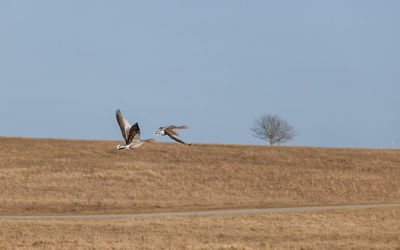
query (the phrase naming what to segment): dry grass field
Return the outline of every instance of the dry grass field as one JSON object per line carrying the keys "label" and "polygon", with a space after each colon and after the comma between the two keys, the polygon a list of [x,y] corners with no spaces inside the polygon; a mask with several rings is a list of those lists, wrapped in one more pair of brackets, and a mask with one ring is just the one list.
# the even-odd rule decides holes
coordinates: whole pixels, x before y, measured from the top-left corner
{"label": "dry grass field", "polygon": [[355,209],[323,211],[295,212],[274,213],[270,214],[235,215],[146,218],[112,219],[56,220],[0,220],[0,249],[7,249],[224,249],[228,250],[239,249],[364,249],[400,249],[400,208],[375,208],[373,209]]}
{"label": "dry grass field", "polygon": [[400,150],[389,149],[333,148],[285,146],[260,146],[205,144],[194,144],[190,147],[175,143],[151,143],[135,150],[116,151],[116,141],[43,139],[0,137],[0,214],[61,214],[127,212],[186,210],[250,207],[270,207],[339,204],[386,203],[400,203]]}
{"label": "dry grass field", "polygon": [[[0,137],[0,215],[115,213],[241,208],[344,204],[381,203],[400,203],[400,151],[389,149],[340,148],[195,144],[189,147],[174,143],[151,143],[135,150],[116,151],[116,141],[44,139]],[[400,208],[372,208],[262,214],[109,219],[0,220],[0,249],[241,249],[400,249]]]}

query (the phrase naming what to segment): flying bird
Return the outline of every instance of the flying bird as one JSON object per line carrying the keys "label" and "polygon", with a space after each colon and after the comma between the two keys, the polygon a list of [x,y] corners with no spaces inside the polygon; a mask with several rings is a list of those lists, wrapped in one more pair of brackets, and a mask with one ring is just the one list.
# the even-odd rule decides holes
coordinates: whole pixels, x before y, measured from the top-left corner
{"label": "flying bird", "polygon": [[140,139],[140,130],[139,126],[137,122],[132,126],[124,117],[119,109],[116,112],[116,118],[122,133],[122,135],[125,140],[126,145],[118,145],[117,148],[118,150],[125,149],[130,149],[139,147],[145,144],[143,143],[156,141],[155,139],[151,139],[143,140]]}
{"label": "flying bird", "polygon": [[167,135],[172,139],[180,143],[187,145],[192,145],[190,144],[185,143],[176,131],[178,129],[186,129],[190,127],[186,126],[175,126],[171,125],[166,127],[161,127],[153,134],[158,135],[163,135],[163,136]]}

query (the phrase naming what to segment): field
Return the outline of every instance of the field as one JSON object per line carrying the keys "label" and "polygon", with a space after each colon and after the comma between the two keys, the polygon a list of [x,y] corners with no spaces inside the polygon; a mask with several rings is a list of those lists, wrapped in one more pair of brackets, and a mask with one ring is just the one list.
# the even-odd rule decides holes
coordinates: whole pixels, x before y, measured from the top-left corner
{"label": "field", "polygon": [[[0,137],[0,215],[27,215],[123,213],[167,211],[186,211],[212,209],[285,207],[290,206],[387,203],[400,203],[400,150],[387,149],[303,147],[291,146],[262,146],[207,144],[194,144],[189,147],[175,143],[151,143],[135,150],[116,151],[116,141],[43,139]],[[400,208],[373,208],[264,214],[114,219],[0,220],[0,248],[97,249],[105,248],[130,249],[290,249],[323,249],[364,248],[395,249],[400,247]]]}
{"label": "field", "polygon": [[389,203],[400,202],[400,150],[386,149],[323,148],[310,147],[195,144],[189,147],[175,143],[151,143],[135,150],[116,151],[116,141],[40,139],[0,137],[0,214],[60,214],[155,211],[213,209],[248,207],[272,207],[338,204]]}
{"label": "field", "polygon": [[235,215],[184,217],[139,218],[119,219],[51,220],[0,220],[0,249],[12,249],[16,248],[25,249],[145,249],[313,249],[400,249],[400,208],[375,208],[369,209],[320,211],[246,215]]}

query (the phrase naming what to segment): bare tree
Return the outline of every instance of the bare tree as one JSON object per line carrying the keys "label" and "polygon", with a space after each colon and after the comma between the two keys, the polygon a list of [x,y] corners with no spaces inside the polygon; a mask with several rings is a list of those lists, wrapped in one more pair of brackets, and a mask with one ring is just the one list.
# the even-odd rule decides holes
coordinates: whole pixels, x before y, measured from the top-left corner
{"label": "bare tree", "polygon": [[254,132],[254,136],[263,140],[265,140],[270,143],[270,145],[285,143],[287,141],[293,139],[297,135],[293,127],[289,125],[286,121],[282,119],[277,115],[266,114],[255,120],[255,126],[250,129]]}

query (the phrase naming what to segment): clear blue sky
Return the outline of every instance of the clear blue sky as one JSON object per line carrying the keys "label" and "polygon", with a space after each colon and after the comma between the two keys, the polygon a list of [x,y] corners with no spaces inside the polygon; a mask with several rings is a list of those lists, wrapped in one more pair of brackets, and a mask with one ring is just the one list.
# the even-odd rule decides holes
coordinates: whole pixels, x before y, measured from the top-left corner
{"label": "clear blue sky", "polygon": [[[114,115],[115,110],[119,108],[130,122],[139,122],[143,138],[149,138],[160,125],[185,124],[191,128],[180,133],[185,140],[196,142],[259,144],[264,142],[252,136],[251,128],[255,118],[265,113],[278,114],[295,127],[300,134],[288,144],[299,145],[390,147],[394,138],[396,147],[400,147],[400,1],[237,1],[233,0],[179,1],[18,1],[6,0],[0,2],[0,135],[12,136],[103,139],[122,139]],[[168,138],[156,138],[168,142]]]}

